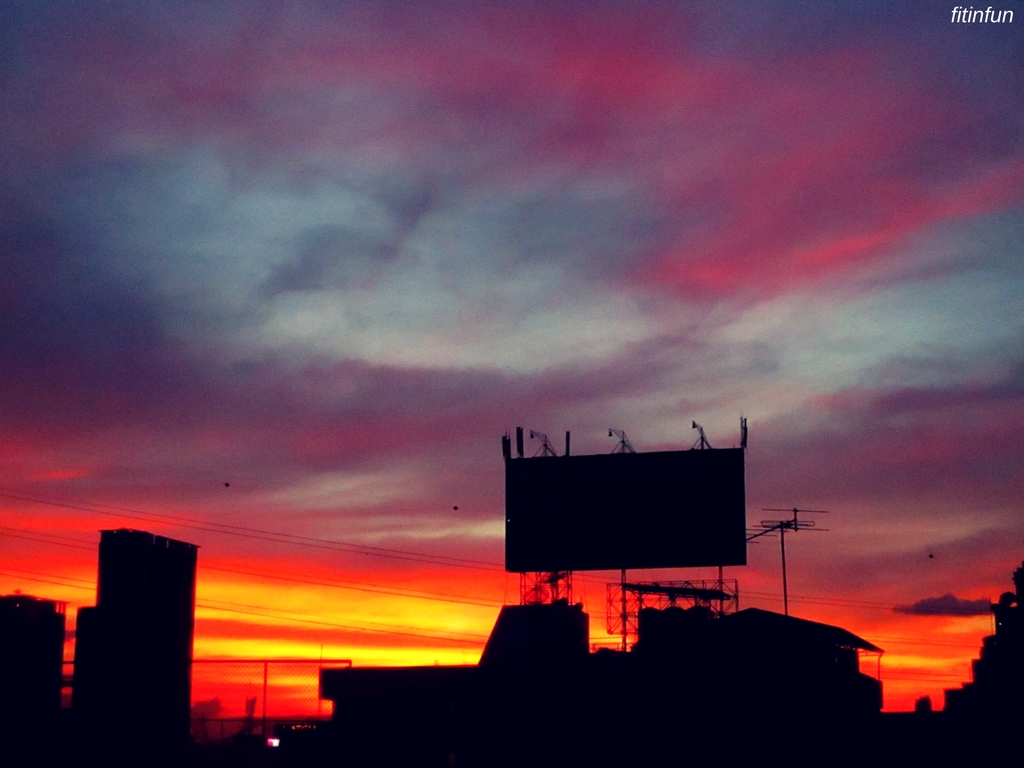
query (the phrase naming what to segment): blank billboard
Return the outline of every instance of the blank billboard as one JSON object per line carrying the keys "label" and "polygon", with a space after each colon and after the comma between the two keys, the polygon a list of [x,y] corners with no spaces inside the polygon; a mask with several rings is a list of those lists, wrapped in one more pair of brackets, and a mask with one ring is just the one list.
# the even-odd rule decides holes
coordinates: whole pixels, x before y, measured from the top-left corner
{"label": "blank billboard", "polygon": [[514,572],[597,570],[738,565],[746,564],[744,465],[742,448],[519,459],[506,459],[506,571]]}

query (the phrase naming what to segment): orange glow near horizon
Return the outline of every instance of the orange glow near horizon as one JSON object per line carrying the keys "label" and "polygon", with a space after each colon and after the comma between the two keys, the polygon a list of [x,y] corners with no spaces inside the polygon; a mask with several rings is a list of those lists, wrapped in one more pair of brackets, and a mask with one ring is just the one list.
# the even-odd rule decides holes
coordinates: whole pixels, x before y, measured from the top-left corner
{"label": "orange glow near horizon", "polygon": [[[330,566],[292,555],[218,557],[216,545],[200,549],[194,652],[195,659],[348,659],[358,666],[451,665],[476,664],[502,603],[518,603],[518,575],[489,570],[469,570],[418,563],[395,570],[371,561],[372,567]],[[885,711],[909,711],[919,697],[930,696],[935,710],[943,706],[943,689],[956,688],[970,679],[970,661],[978,656],[982,638],[993,631],[990,616],[954,617],[902,614],[851,593],[814,597],[791,596],[792,615],[842,626],[885,650],[880,661],[873,655],[862,656],[862,671],[874,677],[881,671]],[[10,539],[0,574],[0,595],[20,591],[69,603],[66,659],[72,659],[77,608],[95,603],[96,551],[73,527],[63,529],[64,538]],[[605,580],[598,574],[577,574],[574,593],[590,616],[591,644],[614,648],[619,639],[605,633]],[[782,606],[771,580],[752,573],[741,606],[780,611]],[[196,701],[221,698],[225,712],[238,710],[243,683],[225,680],[225,697],[215,692],[216,682],[207,676],[195,691]],[[57,535],[58,525],[37,525],[39,535]],[[997,594],[1003,585],[993,584],[989,594]],[[743,572],[731,569],[743,585]],[[280,702],[289,699],[279,691]]]}
{"label": "orange glow near horizon", "polygon": [[[251,616],[247,607],[206,608],[201,595],[198,599],[194,652],[195,659],[264,659],[283,658],[316,660],[320,658],[351,659],[357,666],[458,665],[477,663],[498,609],[456,606],[446,615],[423,609],[422,601],[402,597],[356,607],[340,604],[309,619],[301,615],[307,611],[291,603],[286,612],[274,607],[295,599],[294,593],[257,584],[201,586],[200,595],[218,594],[215,600],[253,607]],[[886,711],[910,711],[919,697],[930,696],[936,710],[942,707],[944,689],[955,688],[970,679],[970,661],[977,657],[982,637],[990,632],[989,618],[907,617],[881,622],[867,620],[855,609],[843,619],[833,614],[827,619],[882,647],[881,670]],[[617,645],[617,638],[605,633],[604,606],[590,608],[591,644],[607,647]],[[455,632],[479,635],[477,642],[431,641],[429,634]],[[69,593],[36,589],[34,594],[52,599],[68,599],[72,607],[93,604]],[[21,581],[0,573],[0,593],[11,593]],[[860,670],[874,677],[877,673],[875,656],[865,655]],[[801,608],[795,600],[793,614],[814,620],[827,620]],[[76,609],[68,608],[68,629],[73,631]],[[66,659],[73,658],[73,639],[68,639]],[[317,595],[311,592],[305,596],[315,602]],[[329,625],[360,627],[352,630]]]}

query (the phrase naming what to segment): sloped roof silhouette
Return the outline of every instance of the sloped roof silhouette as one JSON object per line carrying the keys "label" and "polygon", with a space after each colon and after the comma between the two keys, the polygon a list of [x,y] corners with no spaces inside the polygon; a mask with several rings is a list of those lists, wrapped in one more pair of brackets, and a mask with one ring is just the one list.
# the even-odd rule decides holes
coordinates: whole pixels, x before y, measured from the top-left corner
{"label": "sloped roof silhouette", "polygon": [[844,629],[831,625],[798,618],[755,608],[749,608],[724,617],[717,623],[721,631],[732,633],[740,633],[745,637],[776,641],[789,641],[799,644],[827,645],[882,653],[882,649]]}

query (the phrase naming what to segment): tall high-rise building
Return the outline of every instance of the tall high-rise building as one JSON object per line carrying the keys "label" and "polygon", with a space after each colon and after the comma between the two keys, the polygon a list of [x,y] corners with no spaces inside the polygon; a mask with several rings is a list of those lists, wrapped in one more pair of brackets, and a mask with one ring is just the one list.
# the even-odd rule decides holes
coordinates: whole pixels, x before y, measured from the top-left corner
{"label": "tall high-rise building", "polygon": [[158,744],[182,743],[188,740],[189,728],[197,546],[141,531],[122,529],[101,531],[96,607],[79,609],[77,620],[74,687],[72,703],[79,724],[91,731],[100,730],[116,737]]}
{"label": "tall high-rise building", "polygon": [[0,596],[0,723],[20,731],[27,727],[52,728],[61,706],[62,669],[65,628],[65,603],[37,598],[20,594]]}

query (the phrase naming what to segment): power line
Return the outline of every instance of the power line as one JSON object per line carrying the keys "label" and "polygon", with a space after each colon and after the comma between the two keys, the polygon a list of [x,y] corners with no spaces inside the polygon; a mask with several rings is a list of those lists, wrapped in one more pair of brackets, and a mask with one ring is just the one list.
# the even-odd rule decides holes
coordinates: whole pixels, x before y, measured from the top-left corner
{"label": "power line", "polygon": [[346,582],[331,580],[317,580],[232,568],[228,568],[211,565],[207,562],[201,562],[198,567],[201,569],[255,576],[296,583],[350,590],[354,591],[444,602],[485,607],[497,607],[503,604],[498,601],[465,597],[447,596],[440,593],[431,593],[412,590],[406,591],[401,591],[370,583],[354,582]]}
{"label": "power line", "polygon": [[3,534],[9,537],[16,538],[48,544],[76,548],[91,551],[95,551],[97,547],[72,544],[39,538],[22,534],[9,532],[9,531],[16,530],[0,526],[0,530],[8,532]]}
{"label": "power line", "polygon": [[195,518],[142,511],[133,509],[54,496],[49,497],[0,487],[0,497],[61,508],[104,514],[121,518],[160,523],[188,529],[291,544],[371,556],[430,563],[480,570],[505,570],[498,564],[493,562],[429,554],[407,550],[378,547],[315,537],[309,537],[277,531],[199,520]]}
{"label": "power line", "polygon": [[941,681],[960,681],[970,676],[966,672],[962,674],[948,673],[950,674],[926,672],[920,674],[902,669],[898,672],[893,674],[885,674],[884,679],[888,681],[893,680],[916,681],[922,680]]}
{"label": "power line", "polygon": [[[334,580],[324,577],[316,579],[282,575],[266,571],[258,571],[214,565],[215,561],[204,560],[199,563],[199,568],[305,584],[374,593],[487,607],[503,605],[501,601],[416,590],[404,590],[390,589],[385,585],[367,582]],[[892,603],[811,596],[793,595],[793,601],[805,604],[811,604],[891,611],[893,607]],[[18,533],[5,533],[9,536],[61,546],[68,546],[95,552],[95,547],[34,538]],[[769,592],[747,591],[744,595],[776,601],[781,600],[781,595]],[[39,534],[78,543],[83,540],[49,534]],[[605,580],[584,577],[583,581],[595,584],[604,584]],[[2,531],[21,531],[26,530],[0,526]]]}
{"label": "power line", "polygon": [[60,578],[69,581],[77,582],[82,585],[90,589],[95,589],[96,585],[95,581],[86,580],[62,575],[60,576],[34,571],[14,568],[9,566],[5,566],[5,570],[21,573],[30,574],[52,578]]}
{"label": "power line", "polygon": [[[274,541],[324,549],[461,567],[505,572],[499,565],[484,561],[429,555],[412,551],[375,547],[220,523],[206,523],[199,525],[171,523],[196,530]],[[496,606],[503,603],[467,596],[457,596],[414,590],[399,591],[380,584],[326,579],[308,579],[265,572],[226,568],[206,561],[199,564],[200,568],[333,588],[487,607]],[[144,512],[127,508],[57,497],[58,503],[40,495],[0,488],[0,496],[28,502],[159,523],[159,518],[177,521],[190,520],[194,518]],[[7,536],[43,543],[94,551],[96,545],[88,546],[80,539],[37,531],[0,526]],[[894,608],[891,603],[812,596],[794,595],[793,600],[799,603],[890,611]],[[780,600],[778,593],[747,591],[746,595],[761,599]],[[593,584],[604,584],[608,580],[580,575],[579,580]],[[892,642],[904,642],[893,637]],[[974,647],[963,645],[955,647]]]}
{"label": "power line", "polygon": [[[25,501],[61,506],[87,511],[105,512],[112,515],[128,517],[134,515],[192,523],[219,528],[258,533],[284,538],[320,543],[328,543],[342,547],[396,554],[424,557],[441,560],[491,566],[499,565],[489,561],[438,555],[433,555],[407,550],[379,547],[307,536],[232,524],[219,523],[183,516],[158,513],[58,496],[50,496],[0,487],[0,495]],[[47,500],[56,498],[61,504]]]}
{"label": "power line", "polygon": [[64,586],[69,588],[94,591],[96,586],[88,587],[72,584],[54,579],[47,579],[22,575],[19,573],[10,573],[15,569],[0,569],[0,573],[5,573],[16,578],[30,581],[39,582]]}
{"label": "power line", "polygon": [[[274,611],[263,615],[273,618],[279,618],[287,620],[298,620],[315,619],[319,622],[325,619],[317,618],[316,614],[311,614],[303,612],[273,608],[268,608],[258,605],[242,604],[226,601],[206,599],[206,603],[214,603],[227,606],[262,611]],[[448,639],[457,639],[451,636],[457,636],[461,639],[469,638],[476,642],[484,642],[488,637],[479,633],[444,630],[435,630],[431,634],[419,633],[424,636],[441,637]],[[405,625],[397,625],[384,622],[379,622],[364,620],[363,623],[405,631],[409,628]],[[203,605],[209,609],[215,609],[215,606]],[[293,617],[305,617],[301,619],[293,619]]]}
{"label": "power line", "polygon": [[[839,598],[832,598],[820,596],[790,595],[793,599],[805,602],[809,602],[813,601],[831,604],[836,604],[847,605],[853,607],[880,607],[892,610],[895,606],[891,603],[878,601],[856,600],[850,600]],[[744,591],[744,595],[749,596],[776,599],[781,599],[779,593],[770,592],[748,591]]]}
{"label": "power line", "polygon": [[451,638],[431,635],[423,633],[408,631],[387,630],[335,623],[319,620],[294,618],[238,609],[226,608],[197,603],[195,607],[211,610],[285,620],[356,631],[408,636],[475,645],[479,645],[482,641]]}
{"label": "power line", "polygon": [[[501,606],[501,601],[417,590],[398,590],[377,583],[335,580],[324,577],[315,579],[281,575],[264,570],[257,571],[240,568],[231,568],[215,565],[216,561],[203,560],[199,564],[199,568],[303,584],[370,593],[486,607]],[[865,610],[882,610],[888,612],[893,610],[893,604],[876,601],[852,600],[814,596],[793,595],[790,599],[801,604],[847,607]],[[0,531],[6,531],[6,536],[60,546],[71,547],[95,552],[95,545],[87,546],[77,543],[83,540],[46,533],[31,531],[33,535],[62,539],[66,541],[50,541],[23,534],[25,530],[0,525]],[[753,591],[745,591],[746,596],[777,601],[782,600],[778,593]],[[594,584],[603,584],[607,581],[592,577],[582,577],[582,581]],[[887,642],[917,642],[896,638],[884,638]],[[939,645],[940,643],[920,641],[919,645]],[[963,644],[955,647],[974,647]]]}
{"label": "power line", "polygon": [[[486,636],[473,633],[456,633],[465,637],[454,637],[407,630],[383,629],[352,624],[345,624],[311,618],[300,618],[303,614],[296,616],[269,613],[264,610],[243,610],[260,607],[213,600],[223,605],[219,606],[196,602],[196,608],[255,616],[363,632],[391,634],[477,645],[481,644],[486,640]],[[32,571],[6,568],[0,568],[0,572],[20,579],[57,585],[80,590],[95,591],[95,584],[84,586],[63,581],[59,577],[39,578],[50,575]],[[89,582],[69,577],[62,577],[85,584]],[[25,573],[36,573],[36,577],[21,575]]]}
{"label": "power line", "polygon": [[880,642],[893,643],[905,645],[930,646],[971,649],[975,649],[979,647],[980,643],[958,643],[937,641],[915,640],[903,637],[896,637],[878,636],[872,635],[872,638]]}
{"label": "power line", "polygon": [[[484,598],[437,593],[421,590],[395,589],[376,583],[332,579],[325,577],[314,579],[276,573],[263,570],[257,571],[240,568],[231,568],[215,565],[218,561],[211,561],[203,559],[197,564],[200,570],[212,570],[303,584],[402,597],[485,607],[502,606],[501,602]],[[96,552],[96,546],[82,546],[76,543],[66,543],[62,541],[49,541],[11,532],[25,530],[0,526],[0,531],[9,531],[3,535],[55,545],[70,547]],[[81,539],[53,536],[71,542],[80,542]]]}

